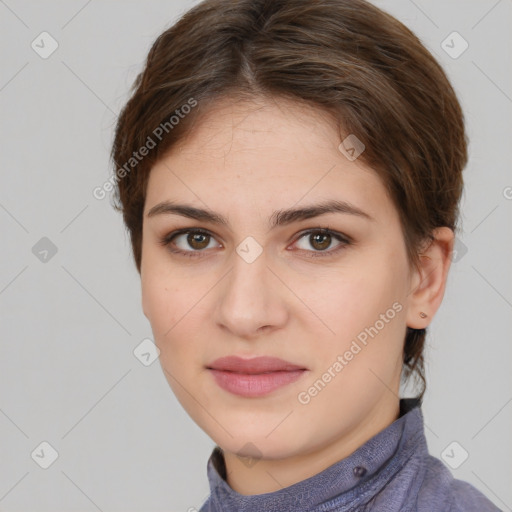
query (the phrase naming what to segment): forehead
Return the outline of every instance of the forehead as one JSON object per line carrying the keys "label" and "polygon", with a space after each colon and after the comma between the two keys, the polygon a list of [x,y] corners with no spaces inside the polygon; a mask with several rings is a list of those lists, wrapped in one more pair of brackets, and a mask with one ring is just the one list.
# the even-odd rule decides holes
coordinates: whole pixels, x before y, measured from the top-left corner
{"label": "forehead", "polygon": [[146,199],[146,211],[159,201],[186,199],[198,206],[206,205],[213,210],[236,208],[261,210],[288,207],[299,202],[310,203],[316,200],[335,199],[346,200],[368,211],[369,215],[376,216],[392,206],[379,176],[360,160],[350,161],[338,148],[343,137],[342,130],[333,118],[311,106],[284,100],[236,101],[225,100],[217,103],[197,120],[186,138],[175,145],[151,170]]}
{"label": "forehead", "polygon": [[320,149],[326,150],[339,139],[340,129],[335,120],[326,113],[305,103],[286,99],[266,98],[255,98],[251,100],[232,100],[225,98],[215,102],[201,114],[193,128],[188,135],[171,149],[171,153],[194,153],[198,159],[204,154],[209,157],[216,153],[218,157],[223,158],[229,153],[257,151],[260,157],[263,151],[272,151],[275,157],[282,150],[288,160],[296,154],[315,153]]}

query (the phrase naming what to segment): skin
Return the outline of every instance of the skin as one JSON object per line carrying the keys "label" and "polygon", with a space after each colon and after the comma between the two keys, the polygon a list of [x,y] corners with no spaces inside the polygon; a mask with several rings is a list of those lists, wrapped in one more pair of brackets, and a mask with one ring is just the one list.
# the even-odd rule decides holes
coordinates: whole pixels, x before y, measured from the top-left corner
{"label": "skin", "polygon": [[[176,145],[151,169],[144,211],[141,275],[143,312],[150,322],[165,376],[181,404],[195,422],[224,450],[229,485],[242,495],[269,493],[313,476],[347,456],[398,418],[403,345],[407,327],[426,328],[442,301],[453,248],[453,232],[447,228],[437,228],[434,241],[423,253],[419,268],[410,267],[398,213],[377,174],[360,160],[350,161],[338,149],[341,140],[337,124],[317,110],[299,103],[261,99],[250,102],[218,101],[199,122],[189,137]],[[206,365],[228,354],[247,358],[264,355],[278,357],[308,369],[300,379],[263,397],[238,397],[218,387]],[[308,390],[351,345],[356,336],[377,321],[395,302],[402,308],[307,404],[298,402],[298,394]],[[343,213],[330,213],[268,229],[269,219],[275,210],[309,206],[330,199],[347,200],[372,218]],[[229,226],[173,214],[147,215],[150,209],[166,200],[210,210],[227,218]],[[187,234],[179,236],[166,247],[159,242],[165,236],[181,228],[209,230],[211,237],[187,244]],[[264,251],[249,264],[235,250],[250,235]],[[318,240],[303,231],[325,227],[349,237],[353,241],[336,252],[342,242],[334,237]],[[170,252],[170,248],[194,253],[194,258]]]}

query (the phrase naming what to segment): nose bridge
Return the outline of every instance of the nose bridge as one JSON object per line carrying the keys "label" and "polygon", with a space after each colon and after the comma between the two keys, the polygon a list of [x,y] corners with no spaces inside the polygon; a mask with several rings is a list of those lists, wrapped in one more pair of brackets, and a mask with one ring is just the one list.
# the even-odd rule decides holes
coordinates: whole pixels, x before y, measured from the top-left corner
{"label": "nose bridge", "polygon": [[249,336],[264,326],[276,326],[282,324],[285,318],[285,309],[279,295],[270,281],[275,278],[268,267],[268,259],[262,248],[258,249],[253,240],[244,240],[237,248],[233,256],[231,270],[226,277],[219,302],[217,321],[227,327],[235,334],[241,336]]}

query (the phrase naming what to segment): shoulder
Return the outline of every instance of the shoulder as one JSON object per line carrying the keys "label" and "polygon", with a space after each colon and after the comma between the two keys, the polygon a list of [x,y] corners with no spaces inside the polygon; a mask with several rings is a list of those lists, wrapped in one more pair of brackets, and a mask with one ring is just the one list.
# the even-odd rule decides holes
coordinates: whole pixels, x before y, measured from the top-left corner
{"label": "shoulder", "polygon": [[449,512],[502,512],[490,500],[472,485],[465,481],[453,479],[451,486],[452,503]]}
{"label": "shoulder", "polygon": [[445,512],[501,512],[485,495],[469,483],[465,481],[454,478],[449,469],[438,459],[430,455],[426,459],[425,477],[420,488],[418,495],[418,511],[430,511],[437,510]]}

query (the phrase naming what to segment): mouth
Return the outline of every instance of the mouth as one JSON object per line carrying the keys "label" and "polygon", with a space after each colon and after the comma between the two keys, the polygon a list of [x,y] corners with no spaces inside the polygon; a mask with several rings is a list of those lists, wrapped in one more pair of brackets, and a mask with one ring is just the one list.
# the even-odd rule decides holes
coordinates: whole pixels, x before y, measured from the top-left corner
{"label": "mouth", "polygon": [[247,397],[261,397],[296,381],[306,373],[309,369],[277,358],[269,357],[260,357],[245,359],[235,356],[219,358],[206,367],[219,387],[235,395]]}

